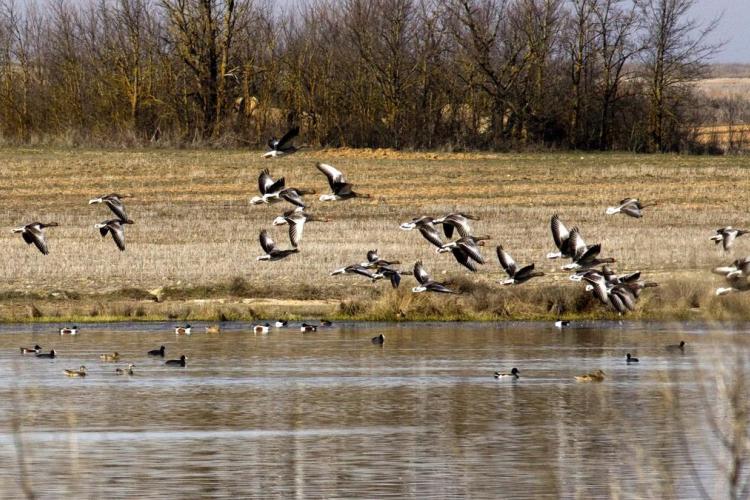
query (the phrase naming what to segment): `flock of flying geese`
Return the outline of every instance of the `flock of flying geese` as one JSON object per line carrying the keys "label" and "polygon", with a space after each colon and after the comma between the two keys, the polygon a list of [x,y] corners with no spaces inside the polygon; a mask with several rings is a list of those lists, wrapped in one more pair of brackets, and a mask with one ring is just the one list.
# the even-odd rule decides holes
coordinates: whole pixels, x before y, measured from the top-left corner
{"label": "flock of flying geese", "polygon": [[[547,254],[548,259],[570,259],[561,269],[574,272],[569,279],[585,283],[588,291],[606,306],[622,314],[633,311],[642,290],[658,285],[641,279],[640,271],[619,275],[607,265],[616,262],[612,257],[600,257],[602,244],[586,245],[578,227],[567,228],[556,213],[549,222],[556,251]],[[293,206],[272,221],[274,226],[287,225],[290,247],[280,248],[265,229],[260,231],[259,242],[264,254],[257,257],[257,261],[277,261],[299,252],[305,224],[309,222],[331,222],[307,212],[304,197],[316,191],[286,186],[285,178],[274,179],[267,168],[258,177],[259,196],[250,198],[250,205],[265,205],[286,202]],[[399,226],[404,231],[416,230],[440,253],[451,253],[457,263],[475,273],[486,261],[480,250],[492,237],[472,234],[471,222],[480,220],[472,214],[456,212],[435,218],[427,215],[417,216]],[[413,275],[418,284],[411,289],[413,293],[427,292],[457,294],[449,285],[433,280],[420,259],[409,272],[396,268],[401,262],[381,258],[377,250],[369,250],[366,256],[368,260],[331,271],[331,275],[356,274],[372,280],[388,279],[393,288],[399,288],[403,275]],[[89,204],[106,204],[116,217],[95,225],[103,238],[109,233],[119,250],[125,251],[125,225],[135,223],[127,215],[122,199],[127,196],[114,193],[89,200]],[[331,165],[318,162],[315,166],[327,179],[331,192],[318,197],[323,202],[368,198],[372,195],[356,192],[341,171]],[[498,262],[508,277],[500,282],[504,285],[519,285],[545,274],[535,270],[534,262],[520,266],[501,244],[495,247]],[[750,256],[733,261],[732,265],[715,268],[713,272],[724,276],[729,286],[716,289],[717,296],[750,289]],[[12,230],[20,234],[28,245],[34,244],[42,254],[48,254],[44,228],[59,226],[54,222],[48,223],[34,222]],[[280,139],[272,138],[268,143],[270,150],[262,156],[271,159],[300,150],[292,143],[300,130],[295,126]],[[640,219],[648,205],[635,198],[627,198],[606,209],[606,215],[622,214]],[[728,252],[737,238],[749,232],[728,226],[718,229],[710,239]],[[185,366],[185,356],[178,360],[169,360],[167,364]],[[314,325],[303,324],[302,331],[314,331]],[[71,371],[70,376],[83,376],[85,370]],[[35,353],[40,357],[55,357],[53,350],[50,354]],[[373,338],[373,343],[383,343],[384,336]],[[567,321],[556,321],[555,326],[564,327]],[[495,374],[518,377],[518,370],[510,374]]]}

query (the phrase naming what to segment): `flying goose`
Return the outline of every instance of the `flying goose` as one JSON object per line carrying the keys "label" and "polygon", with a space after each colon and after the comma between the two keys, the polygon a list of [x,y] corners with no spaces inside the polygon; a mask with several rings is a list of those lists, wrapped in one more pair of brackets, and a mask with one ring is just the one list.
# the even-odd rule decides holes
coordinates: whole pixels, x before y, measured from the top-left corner
{"label": "flying goose", "polygon": [[618,313],[623,314],[630,310],[634,310],[636,298],[626,285],[620,284],[615,285],[607,283],[606,279],[600,273],[592,271],[584,275],[582,279],[591,285],[591,290],[596,297],[604,304],[613,307]]}
{"label": "flying goose", "polygon": [[372,270],[359,264],[354,264],[343,268],[337,269],[330,273],[331,276],[339,275],[344,274],[357,274],[368,278],[374,280],[378,279],[377,273],[372,271]]}
{"label": "flying goose", "polygon": [[412,288],[412,292],[417,293],[428,291],[440,293],[446,293],[455,294],[459,293],[448,288],[442,283],[433,281],[425,270],[421,261],[417,261],[414,266],[413,273],[415,277],[420,284],[419,286]]}
{"label": "flying goose", "polygon": [[[570,232],[560,219],[559,214],[554,214],[551,219],[550,225],[554,242],[559,251],[555,252],[551,252],[547,254],[547,259],[554,259],[563,257],[572,258],[574,254],[574,250],[571,245],[573,243],[570,239]],[[573,228],[576,232],[577,232],[577,228]]]}
{"label": "flying goose", "polygon": [[121,195],[116,193],[112,193],[101,197],[89,200],[88,204],[101,203],[105,203],[118,218],[122,220],[128,220],[128,217],[121,199],[124,198],[131,197],[128,195]]}
{"label": "flying goose", "polygon": [[136,366],[135,365],[131,363],[129,364],[128,364],[127,368],[122,368],[120,367],[116,368],[115,373],[117,375],[134,375],[134,370],[132,369]]}
{"label": "flying goose", "polygon": [[181,355],[179,359],[167,360],[165,363],[166,366],[185,367],[186,367],[186,362],[187,358],[185,355]]}
{"label": "flying goose", "polygon": [[134,221],[130,220],[113,219],[94,225],[95,228],[99,229],[101,235],[104,239],[109,231],[113,239],[120,252],[125,250],[125,245],[124,224],[134,224]]}
{"label": "flying goose", "polygon": [[442,247],[444,244],[437,230],[434,225],[434,218],[427,216],[422,216],[413,219],[411,221],[401,224],[400,227],[403,230],[410,230],[417,228],[425,239],[437,247]]}
{"label": "flying goose", "polygon": [[276,139],[276,137],[272,137],[268,142],[268,146],[270,150],[263,154],[263,158],[273,158],[287,154],[291,154],[297,151],[299,149],[293,145],[291,141],[299,134],[299,127],[295,126],[285,133],[280,139]]}
{"label": "flying goose", "polygon": [[319,197],[320,201],[333,201],[344,200],[356,197],[368,198],[372,196],[368,194],[357,193],[352,190],[352,185],[346,181],[344,174],[334,167],[328,164],[318,162],[316,165],[317,169],[323,173],[327,177],[329,185],[333,193],[331,194],[324,194]]}
{"label": "flying goose", "polygon": [[434,225],[442,224],[444,233],[447,238],[452,238],[454,229],[456,229],[461,237],[467,237],[471,236],[471,229],[469,224],[469,220],[480,220],[479,217],[463,213],[451,213],[433,221]]}
{"label": "flying goose", "polygon": [[66,376],[71,377],[85,377],[87,373],[86,372],[86,367],[82,365],[77,370],[71,369],[66,369],[63,371]]}
{"label": "flying goose", "polygon": [[737,276],[750,276],[750,255],[736,260],[729,266],[723,266],[712,269],[713,273],[721,275],[725,277],[730,278]]}
{"label": "flying goose", "polygon": [[24,240],[29,245],[33,243],[39,250],[42,254],[46,255],[49,253],[45,237],[44,228],[58,226],[58,223],[54,222],[48,223],[34,222],[21,227],[12,229],[12,233],[20,233]]}
{"label": "flying goose", "polygon": [[571,247],[574,251],[571,264],[562,265],[562,270],[572,270],[590,268],[605,263],[613,263],[617,261],[613,258],[598,258],[601,248],[601,244],[596,244],[588,247],[584,242],[576,228],[570,231]]}
{"label": "flying goose", "polygon": [[607,215],[613,215],[618,213],[622,213],[631,217],[638,218],[642,218],[642,209],[647,207],[656,205],[656,203],[647,204],[643,204],[636,198],[626,198],[618,202],[619,203],[617,207],[609,207],[605,210]]}
{"label": "flying goose", "polygon": [[40,353],[42,348],[38,344],[33,348],[27,348],[21,347],[20,350],[22,354],[36,354]]}
{"label": "flying goose", "polygon": [[274,225],[279,225],[288,224],[289,228],[289,235],[290,241],[293,247],[298,247],[300,241],[301,241],[305,223],[317,221],[318,222],[330,222],[330,219],[326,218],[321,218],[305,212],[298,207],[294,209],[284,212],[283,216],[277,217],[273,222]]}
{"label": "flying goose", "polygon": [[255,205],[276,203],[284,200],[296,206],[304,209],[306,206],[302,197],[303,195],[314,194],[315,190],[307,190],[285,187],[285,179],[282,177],[275,181],[271,177],[267,168],[261,171],[258,180],[258,185],[261,196],[256,196],[250,199],[250,204]]}
{"label": "flying goose", "polygon": [[501,265],[509,277],[509,278],[501,282],[504,285],[521,284],[535,277],[544,276],[544,272],[534,271],[535,264],[533,263],[519,269],[516,263],[510,254],[499,244],[496,248],[497,257]]}
{"label": "flying goose", "polygon": [[297,247],[289,249],[278,249],[275,243],[266,230],[261,230],[259,237],[260,244],[262,248],[266,253],[266,255],[258,256],[255,260],[262,261],[274,261],[283,259],[294,253],[300,252]]}
{"label": "flying goose", "polygon": [[732,246],[736,238],[748,233],[750,231],[737,229],[727,226],[716,230],[716,234],[709,239],[717,244],[722,243],[724,251],[728,251]]}
{"label": "flying goose", "polygon": [[389,266],[379,266],[375,275],[377,277],[381,277],[388,278],[391,284],[392,288],[397,289],[400,284],[402,271],[397,270]]}
{"label": "flying goose", "polygon": [[379,254],[377,249],[367,251],[367,261],[360,264],[362,266],[368,268],[373,268],[390,266],[400,264],[400,261],[388,261],[380,258]]}
{"label": "flying goose", "polygon": [[520,373],[518,369],[514,367],[509,373],[500,372],[498,371],[494,372],[494,377],[497,379],[516,380],[520,378]]}
{"label": "flying goose", "polygon": [[[720,287],[715,290],[715,294],[719,296],[737,292],[750,290],[750,276],[741,270],[734,270],[730,267],[726,268],[717,268],[712,270],[718,274],[723,274],[728,285],[728,287]],[[724,270],[724,273],[716,272],[720,270]]]}

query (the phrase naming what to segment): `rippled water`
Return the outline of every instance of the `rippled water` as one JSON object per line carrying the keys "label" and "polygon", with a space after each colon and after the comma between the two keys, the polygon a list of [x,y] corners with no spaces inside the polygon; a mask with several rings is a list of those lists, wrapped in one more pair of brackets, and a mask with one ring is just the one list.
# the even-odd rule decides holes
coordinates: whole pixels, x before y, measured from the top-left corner
{"label": "rippled water", "polygon": [[[301,334],[297,328],[274,330],[268,336],[254,336],[247,325],[227,324],[219,335],[206,335],[200,323],[192,336],[176,338],[170,324],[85,325],[79,336],[60,338],[53,325],[0,326],[0,498],[23,497],[23,482],[40,498],[255,497],[475,497],[696,497],[701,483],[711,494],[726,492],[726,475],[716,461],[724,457],[706,418],[706,408],[721,408],[715,378],[708,370],[736,352],[748,352],[744,337],[750,325],[648,324],[591,323],[560,331],[549,324],[500,324],[338,325],[314,334]],[[168,359],[188,355],[188,368],[171,368],[144,353],[165,344]],[[59,351],[57,360],[43,360],[20,355],[17,347],[37,344]],[[572,377],[601,367],[609,377],[601,384],[577,384]],[[516,367],[522,372],[519,381],[496,381],[491,373]],[[61,370],[85,364],[90,372],[85,379],[66,378]],[[122,363],[101,363],[98,355],[112,350],[122,354]],[[135,377],[115,376],[114,367],[136,363]],[[686,354],[669,354],[663,346],[686,340]],[[383,332],[387,339],[383,347],[371,345],[370,338]],[[624,363],[626,351],[642,359],[638,366]],[[715,418],[729,418],[722,409]]]}

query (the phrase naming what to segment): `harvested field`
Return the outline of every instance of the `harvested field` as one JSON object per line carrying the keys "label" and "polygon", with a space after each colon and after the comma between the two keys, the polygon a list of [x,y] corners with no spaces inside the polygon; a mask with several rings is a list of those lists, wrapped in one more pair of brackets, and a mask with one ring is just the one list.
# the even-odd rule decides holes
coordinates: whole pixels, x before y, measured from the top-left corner
{"label": "harvested field", "polygon": [[[643,317],[733,317],[744,315],[745,296],[712,298],[712,289],[722,281],[710,274],[710,267],[750,253],[750,239],[738,238],[733,254],[725,255],[708,240],[715,228],[727,225],[750,226],[750,158],[576,153],[485,154],[400,153],[388,150],[340,150],[310,151],[275,160],[262,160],[259,152],[171,150],[104,151],[11,149],[0,151],[0,191],[2,198],[0,249],[5,257],[0,265],[0,319],[59,317],[199,317],[222,318],[222,306],[233,309],[230,317],[256,317],[271,313],[269,308],[242,303],[244,299],[325,300],[327,305],[311,313],[380,319],[547,317],[561,311],[597,317],[608,314],[598,305],[588,303],[580,285],[568,281],[558,262],[543,259],[554,247],[549,231],[549,216],[558,212],[568,226],[579,226],[587,243],[603,242],[603,255],[616,257],[618,271],[638,270],[664,285],[642,299]],[[268,228],[281,247],[287,247],[286,227],[272,227],[271,222],[287,205],[249,206],[248,199],[257,193],[257,173],[267,166],[274,177],[285,176],[288,185],[328,192],[325,178],[314,167],[316,161],[328,161],[345,172],[358,191],[372,194],[374,198],[326,204],[309,195],[310,211],[332,220],[306,226],[300,253],[280,262],[257,262],[259,230]],[[457,210],[478,215],[474,232],[493,236],[484,253],[488,263],[475,274],[463,271],[449,254],[440,255],[416,232],[399,231],[398,224],[415,216]],[[454,281],[465,293],[462,297],[413,297],[410,291],[413,279],[405,279],[400,292],[392,292],[386,283],[371,284],[363,278],[327,276],[332,269],[362,261],[370,248],[378,248],[383,258],[400,260],[407,269],[419,258],[437,279]],[[104,205],[87,205],[88,199],[111,192],[133,195],[125,203],[135,224],[126,228],[126,252],[119,252],[109,237],[102,239],[92,225],[112,217]],[[547,276],[511,290],[496,283],[502,276],[494,254],[494,245],[503,244],[519,263],[534,262]],[[60,222],[60,227],[48,229],[49,256],[42,255],[9,229],[35,220]],[[641,220],[603,214],[606,207],[629,195],[657,203]],[[227,299],[228,303],[199,303],[208,299]],[[289,315],[305,315],[305,308],[289,310]],[[123,301],[146,305],[122,309]]]}

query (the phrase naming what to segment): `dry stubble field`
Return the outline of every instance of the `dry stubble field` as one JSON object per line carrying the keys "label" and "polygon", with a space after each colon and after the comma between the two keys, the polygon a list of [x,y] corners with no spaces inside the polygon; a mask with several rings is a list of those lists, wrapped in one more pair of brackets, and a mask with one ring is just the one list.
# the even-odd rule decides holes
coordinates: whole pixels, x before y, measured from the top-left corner
{"label": "dry stubble field", "polygon": [[[639,270],[662,285],[645,293],[636,317],[689,318],[745,318],[750,296],[712,297],[713,288],[722,282],[710,273],[710,267],[750,253],[750,237],[739,238],[731,255],[725,255],[707,239],[721,225],[750,226],[750,158],[576,153],[493,154],[398,153],[387,151],[311,151],[267,161],[256,151],[162,150],[102,151],[34,149],[0,149],[0,253],[0,320],[63,318],[100,320],[117,318],[232,319],[272,315],[339,316],[380,319],[471,319],[556,317],[605,317],[610,313],[591,300],[559,268],[560,262],[543,259],[554,248],[549,229],[549,216],[558,212],[566,224],[579,226],[587,243],[602,242],[604,255],[616,257],[618,271]],[[326,178],[315,169],[316,161],[328,162],[345,172],[358,191],[372,194],[374,198],[331,203],[309,196],[310,212],[332,219],[330,223],[307,224],[300,253],[280,262],[257,262],[259,230],[267,228],[282,247],[289,245],[285,227],[272,227],[271,222],[287,205],[250,206],[247,200],[257,192],[257,173],[267,166],[274,177],[285,176],[288,186],[327,191]],[[438,215],[455,210],[479,215],[474,232],[493,236],[484,252],[487,262],[476,275],[463,270],[449,254],[440,255],[416,232],[399,231],[398,224],[420,214]],[[397,293],[384,282],[373,284],[360,277],[329,277],[331,269],[362,261],[370,248],[377,248],[385,259],[399,259],[407,269],[419,258],[437,279],[450,281],[464,293],[460,296],[412,296],[413,279],[407,277]],[[109,237],[103,240],[92,225],[112,217],[104,205],[87,205],[88,199],[111,192],[133,195],[125,203],[135,225],[126,227],[127,251],[119,252]],[[503,244],[520,263],[532,262],[549,275],[518,287],[503,287],[496,282],[502,277],[494,252],[495,244]],[[60,222],[60,227],[47,229],[50,254],[45,257],[9,229],[35,220]],[[629,195],[657,204],[641,219],[603,215],[606,207]]]}

